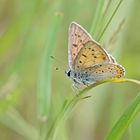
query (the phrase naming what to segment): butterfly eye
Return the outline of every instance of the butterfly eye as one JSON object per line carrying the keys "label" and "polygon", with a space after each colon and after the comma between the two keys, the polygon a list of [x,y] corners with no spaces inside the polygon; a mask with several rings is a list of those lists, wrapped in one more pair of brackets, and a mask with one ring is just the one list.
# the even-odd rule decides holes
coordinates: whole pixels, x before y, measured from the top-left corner
{"label": "butterfly eye", "polygon": [[65,71],[65,73],[69,78],[71,74],[71,70],[67,71]]}

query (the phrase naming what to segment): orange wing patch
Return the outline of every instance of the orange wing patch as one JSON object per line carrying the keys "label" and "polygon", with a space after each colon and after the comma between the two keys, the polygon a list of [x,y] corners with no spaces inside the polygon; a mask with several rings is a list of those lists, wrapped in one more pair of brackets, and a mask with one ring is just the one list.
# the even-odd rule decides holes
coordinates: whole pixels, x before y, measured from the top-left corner
{"label": "orange wing patch", "polygon": [[123,76],[124,76],[125,72],[124,68],[120,65],[112,63],[106,63],[102,64],[96,65],[94,67],[90,68],[87,69],[88,72],[95,77],[97,77],[98,80],[98,76],[100,79],[100,77],[104,80],[115,78],[119,78]]}
{"label": "orange wing patch", "polygon": [[123,76],[124,76],[125,72],[124,68],[122,66],[118,65],[115,66],[116,74],[114,78],[119,78]]}
{"label": "orange wing patch", "polygon": [[109,56],[108,55],[103,48],[102,49],[99,45],[92,41],[88,41],[80,51],[74,62],[74,64],[75,68],[80,69],[78,68],[83,69],[94,66],[94,65],[103,63],[104,62],[109,62],[110,60]]}

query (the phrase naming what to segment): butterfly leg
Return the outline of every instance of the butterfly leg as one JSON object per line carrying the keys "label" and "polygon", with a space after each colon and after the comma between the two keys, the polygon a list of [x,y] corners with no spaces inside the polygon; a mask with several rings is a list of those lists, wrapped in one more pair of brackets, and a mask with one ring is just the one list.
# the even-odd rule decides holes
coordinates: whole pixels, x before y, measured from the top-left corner
{"label": "butterfly leg", "polygon": [[71,86],[74,93],[76,93],[77,96],[79,92],[79,88],[78,85],[74,83],[75,84],[71,84],[73,85]]}
{"label": "butterfly leg", "polygon": [[83,85],[86,87],[90,86],[89,85],[87,82],[83,81]]}

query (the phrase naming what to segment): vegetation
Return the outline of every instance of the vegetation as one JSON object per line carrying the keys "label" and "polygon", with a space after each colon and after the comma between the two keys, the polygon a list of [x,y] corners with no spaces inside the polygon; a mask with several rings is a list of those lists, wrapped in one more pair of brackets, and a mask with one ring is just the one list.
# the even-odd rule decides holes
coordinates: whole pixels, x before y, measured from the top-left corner
{"label": "vegetation", "polygon": [[[140,118],[139,114],[140,106],[140,66],[139,64],[140,54],[139,43],[140,45],[139,14],[140,5],[138,0],[133,1],[129,0],[88,0],[84,1],[76,0],[67,1],[61,0],[54,1],[40,0],[19,1],[15,0],[11,1],[5,0],[1,0],[0,3],[0,75],[0,136],[3,140],[52,140],[109,140],[139,140]],[[116,79],[99,82],[88,87],[81,91],[77,97],[71,88],[71,81],[64,75],[64,70],[68,68],[67,59],[67,55],[68,26],[73,21],[75,21],[84,27],[92,36],[96,40],[115,57],[118,62],[126,68],[126,76],[121,79]],[[51,59],[51,56],[54,56],[56,60]]]}

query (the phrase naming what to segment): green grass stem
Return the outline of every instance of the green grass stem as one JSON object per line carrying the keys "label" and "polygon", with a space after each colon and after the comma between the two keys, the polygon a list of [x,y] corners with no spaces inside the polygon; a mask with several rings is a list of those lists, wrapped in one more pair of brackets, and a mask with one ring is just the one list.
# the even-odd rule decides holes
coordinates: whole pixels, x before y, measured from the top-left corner
{"label": "green grass stem", "polygon": [[114,79],[110,80],[102,81],[96,83],[89,86],[83,90],[76,96],[74,97],[70,100],[66,100],[63,105],[61,110],[54,121],[52,125],[48,131],[48,135],[46,136],[46,140],[48,139],[49,140],[53,140],[53,136],[54,136],[57,129],[60,125],[59,124],[64,122],[64,119],[65,121],[68,117],[70,113],[71,113],[75,106],[78,102],[79,100],[83,99],[83,98],[88,91],[93,88],[104,83],[111,82],[119,83],[124,82],[128,82],[133,83],[139,85],[140,85],[140,81],[131,79]]}
{"label": "green grass stem", "polygon": [[108,21],[103,29],[103,30],[99,36],[97,40],[98,41],[100,41],[104,34],[107,28],[111,22],[113,18],[118,10],[121,4],[124,0],[120,0],[115,9],[112,13],[112,14]]}
{"label": "green grass stem", "polygon": [[126,130],[135,118],[138,113],[139,113],[140,109],[140,93],[139,93],[128,107],[121,117],[120,118],[115,124],[113,128],[110,131],[105,139],[106,140],[120,140],[121,137]]}

